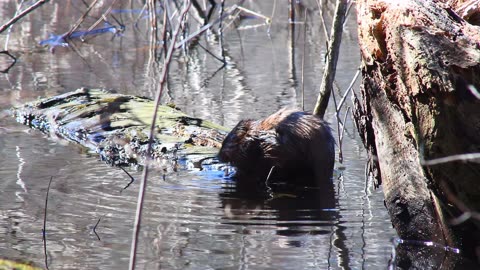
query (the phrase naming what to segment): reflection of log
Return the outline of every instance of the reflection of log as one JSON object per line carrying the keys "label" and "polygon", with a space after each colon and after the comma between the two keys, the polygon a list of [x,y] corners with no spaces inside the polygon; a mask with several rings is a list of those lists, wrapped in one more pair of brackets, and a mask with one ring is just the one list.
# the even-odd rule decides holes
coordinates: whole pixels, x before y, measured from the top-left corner
{"label": "reflection of log", "polygon": [[434,241],[442,244],[462,248],[462,253],[471,257],[478,256],[474,249],[479,247],[479,220],[471,219],[457,226],[451,225],[450,220],[464,213],[465,209],[480,211],[480,167],[474,163],[454,162],[437,166],[422,166],[422,158],[427,160],[457,154],[480,152],[480,102],[469,90],[470,85],[480,90],[480,29],[463,20],[450,8],[438,1],[410,0],[404,1],[358,0],[359,35],[362,58],[362,101],[356,101],[356,122],[370,155],[376,160],[372,171],[382,181],[386,205],[394,225],[401,238]]}
{"label": "reflection of log", "polygon": [[[152,100],[138,97],[109,93],[103,90],[82,88],[76,91],[57,96],[36,101],[14,109],[14,114],[18,121],[26,124],[45,132],[80,144],[99,153],[104,160],[112,164],[144,163],[148,139],[149,127],[153,112],[154,105]],[[153,147],[153,156],[160,161],[171,160],[179,155],[186,154],[191,158],[195,157],[202,158],[215,156],[225,135],[227,129],[207,121],[190,117],[176,109],[168,106],[160,106],[158,118],[156,124],[158,132]]]}

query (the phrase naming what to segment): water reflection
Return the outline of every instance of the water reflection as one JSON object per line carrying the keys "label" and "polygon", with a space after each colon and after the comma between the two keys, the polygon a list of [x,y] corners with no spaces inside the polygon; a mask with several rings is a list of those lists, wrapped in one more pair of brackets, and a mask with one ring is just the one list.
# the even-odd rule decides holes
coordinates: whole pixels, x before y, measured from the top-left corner
{"label": "water reflection", "polygon": [[[338,217],[332,184],[323,188],[310,188],[288,185],[271,185],[266,189],[262,186],[260,187],[252,186],[251,182],[234,181],[224,187],[219,195],[222,206],[225,212],[225,224],[243,225],[247,227],[239,233],[246,234],[252,234],[253,229],[247,229],[251,226],[274,225],[277,235],[286,236],[319,235],[327,235],[327,240]],[[286,246],[299,247],[305,246],[309,239],[301,240],[289,240],[288,238],[281,244]]]}
{"label": "water reflection", "polygon": [[[155,172],[149,181],[143,223],[139,256],[140,269],[185,269],[386,269],[391,251],[390,239],[394,234],[379,191],[370,189],[364,179],[365,154],[352,121],[348,117],[346,125],[348,135],[344,141],[343,179],[334,178],[334,189],[294,189],[283,186],[271,186],[274,190],[267,192],[242,186],[225,177],[223,171],[193,166],[173,172]],[[123,171],[103,164],[95,155],[63,141],[53,140],[36,131],[22,132],[27,129],[0,114],[0,226],[0,254],[9,258],[31,260],[41,266],[43,262],[41,234],[46,186],[50,177],[54,176],[50,196],[47,228],[51,269],[113,269],[126,268],[138,186],[137,180],[124,190],[130,179]],[[190,115],[232,127],[241,119],[260,119],[287,105],[300,105],[304,98],[306,111],[313,108],[323,68],[325,38],[319,16],[321,10],[329,25],[335,1],[298,1],[295,26],[288,24],[288,6],[282,1],[242,1],[244,7],[272,17],[272,25],[257,26],[259,19],[244,19],[241,25],[231,25],[223,31],[223,41],[214,33],[201,38],[185,51],[178,51],[171,65],[167,91],[162,101],[173,103]],[[126,28],[124,34],[112,41],[110,33],[100,35],[74,47],[60,48],[53,54],[37,44],[51,33],[65,33],[86,8],[83,1],[52,1],[15,25],[10,36],[9,51],[20,60],[0,79],[0,109],[84,87],[115,89],[118,93],[152,97],[158,88],[163,46],[151,42],[147,20],[141,12],[144,4],[139,1],[116,1],[112,12]],[[346,89],[359,64],[355,17],[351,17],[346,24],[337,75],[339,88]],[[97,1],[104,3],[94,9],[80,29],[88,29],[113,1]],[[16,1],[2,1],[0,5],[1,18],[10,18],[17,8]],[[132,168],[124,168],[138,180],[142,171]],[[330,112],[326,117],[333,128],[336,124],[334,114]],[[100,242],[91,230],[101,217],[96,231],[100,237]],[[225,58],[226,65],[208,53],[206,49],[221,59]],[[2,33],[0,43],[7,39]],[[306,25],[302,23],[306,11]],[[302,92],[302,69],[304,75]]]}

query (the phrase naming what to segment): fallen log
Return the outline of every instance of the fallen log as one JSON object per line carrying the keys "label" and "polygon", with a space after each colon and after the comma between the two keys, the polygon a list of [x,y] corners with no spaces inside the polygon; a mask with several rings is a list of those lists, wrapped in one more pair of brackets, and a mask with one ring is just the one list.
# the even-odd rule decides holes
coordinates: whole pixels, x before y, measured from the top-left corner
{"label": "fallen log", "polygon": [[[105,90],[81,88],[75,91],[64,94],[35,101],[12,109],[12,114],[16,117],[17,121],[55,137],[59,137],[79,144],[99,154],[101,159],[112,165],[122,165],[145,164],[149,127],[153,112],[154,102],[147,98],[111,93]],[[157,131],[153,145],[153,161],[167,170],[174,169],[178,166],[179,159],[185,157],[194,164],[201,165],[195,162],[211,157],[215,157],[228,130],[224,127],[202,119],[190,117],[179,110],[168,106],[160,106],[156,127]]]}
{"label": "fallen log", "polygon": [[[480,210],[480,168],[479,164],[459,161],[429,166],[423,161],[454,155],[480,152],[480,101],[475,95],[476,89],[480,89],[480,28],[464,20],[455,12],[455,8],[439,1],[427,0],[390,1],[382,0],[358,0],[357,5],[363,80],[361,84],[361,98],[355,101],[355,120],[370,157],[370,171],[382,185],[385,196],[385,203],[396,231],[402,239],[432,241],[443,246],[458,247],[463,256],[478,259],[480,251],[480,219],[470,218],[454,223],[462,215],[475,213]],[[414,252],[407,254],[410,266],[424,269],[435,268],[431,260],[438,259],[444,263],[449,255],[447,249],[418,263],[420,255]]]}

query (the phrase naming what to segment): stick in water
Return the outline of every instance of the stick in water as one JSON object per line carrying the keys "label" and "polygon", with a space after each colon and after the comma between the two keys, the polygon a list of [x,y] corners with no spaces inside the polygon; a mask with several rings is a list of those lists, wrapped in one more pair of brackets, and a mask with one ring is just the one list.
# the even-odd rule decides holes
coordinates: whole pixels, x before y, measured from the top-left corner
{"label": "stick in water", "polygon": [[[152,146],[154,140],[155,126],[156,118],[157,120],[158,109],[164,86],[168,72],[168,67],[172,57],[177,37],[178,37],[182,23],[178,23],[176,30],[172,37],[171,43],[165,59],[160,78],[160,85],[155,98],[154,112],[153,115],[149,133],[149,141],[147,145],[147,158],[151,158]],[[139,193],[137,201],[137,205],[131,247],[129,269],[132,270],[135,268],[136,260],[136,253],[137,247],[141,224],[141,218],[143,207],[145,193],[149,169],[149,160],[147,160],[144,169],[142,179],[140,183]],[[191,1],[186,1],[185,6],[180,16],[180,21],[184,19],[191,5]]]}
{"label": "stick in water", "polygon": [[48,258],[47,254],[46,235],[46,225],[47,209],[49,192],[53,176],[50,179],[47,189],[46,197],[45,201],[44,216],[43,227],[42,232],[43,244],[44,248],[45,266],[47,270],[48,268]]}

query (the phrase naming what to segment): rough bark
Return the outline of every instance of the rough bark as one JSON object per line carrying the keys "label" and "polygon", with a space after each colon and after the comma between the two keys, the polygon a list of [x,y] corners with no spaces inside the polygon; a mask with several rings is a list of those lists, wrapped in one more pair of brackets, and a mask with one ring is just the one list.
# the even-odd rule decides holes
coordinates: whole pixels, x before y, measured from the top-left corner
{"label": "rough bark", "polygon": [[438,166],[424,166],[422,161],[458,154],[480,152],[480,102],[468,88],[472,86],[480,90],[480,28],[467,22],[455,13],[455,8],[438,1],[409,0],[405,1],[359,0],[357,4],[363,80],[361,90],[361,100],[356,100],[356,118],[357,126],[371,157],[374,174],[382,184],[385,197],[385,202],[395,228],[401,238],[436,242],[448,246],[461,247],[462,253],[475,258],[475,250],[479,245],[479,220],[471,219],[455,227],[450,223],[451,219],[457,217],[467,209],[477,212],[480,208],[480,168],[477,163],[452,162]]}

